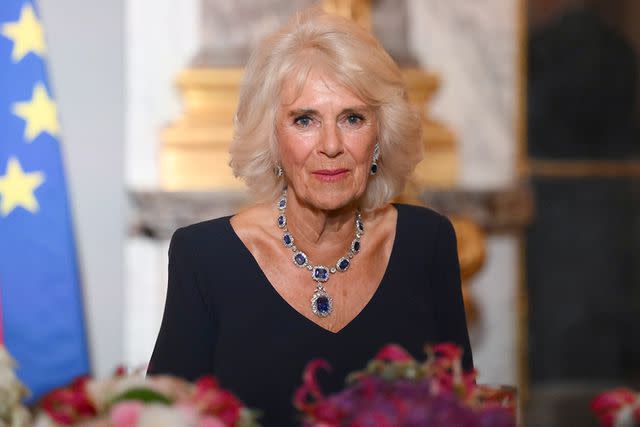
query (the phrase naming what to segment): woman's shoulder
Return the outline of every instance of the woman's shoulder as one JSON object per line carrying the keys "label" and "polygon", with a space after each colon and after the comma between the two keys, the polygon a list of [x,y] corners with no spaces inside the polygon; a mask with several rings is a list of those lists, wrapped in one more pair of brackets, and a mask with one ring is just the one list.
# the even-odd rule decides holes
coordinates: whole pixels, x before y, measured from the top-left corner
{"label": "woman's shoulder", "polygon": [[448,234],[454,230],[450,220],[445,216],[428,207],[415,205],[403,204],[394,204],[398,212],[398,225],[407,230],[410,230],[411,234],[429,238],[434,237],[443,232]]}
{"label": "woman's shoulder", "polygon": [[211,250],[216,250],[227,247],[233,242],[234,236],[233,230],[230,225],[230,216],[221,217],[204,221],[178,228],[173,234],[171,238],[171,247],[175,249],[180,249],[191,252],[193,254]]}
{"label": "woman's shoulder", "polygon": [[243,242],[252,236],[256,228],[265,227],[260,220],[264,215],[260,215],[261,205],[252,205],[231,216],[226,216],[196,223],[177,229],[172,236],[170,248],[187,252],[192,256],[208,260],[215,259],[225,262],[239,254],[243,254],[246,249]]}

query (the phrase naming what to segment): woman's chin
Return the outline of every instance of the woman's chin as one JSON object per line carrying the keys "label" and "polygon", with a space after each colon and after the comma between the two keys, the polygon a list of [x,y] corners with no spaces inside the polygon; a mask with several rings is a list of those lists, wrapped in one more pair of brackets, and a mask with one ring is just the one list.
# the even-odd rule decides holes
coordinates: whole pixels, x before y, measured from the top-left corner
{"label": "woman's chin", "polygon": [[352,192],[328,191],[318,191],[312,193],[308,199],[308,204],[312,206],[316,209],[327,211],[336,211],[355,204],[354,202],[357,200],[357,195]]}

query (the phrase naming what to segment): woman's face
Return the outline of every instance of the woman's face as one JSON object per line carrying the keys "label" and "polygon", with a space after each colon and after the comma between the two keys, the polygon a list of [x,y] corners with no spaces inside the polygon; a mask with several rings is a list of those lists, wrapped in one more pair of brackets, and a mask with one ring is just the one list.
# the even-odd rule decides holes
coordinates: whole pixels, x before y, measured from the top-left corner
{"label": "woman's face", "polygon": [[377,122],[375,111],[349,90],[331,78],[311,72],[299,96],[294,85],[285,83],[280,106],[276,120],[276,130],[281,163],[290,189],[300,201],[315,208],[328,211],[344,207],[360,198],[365,192],[377,135]]}

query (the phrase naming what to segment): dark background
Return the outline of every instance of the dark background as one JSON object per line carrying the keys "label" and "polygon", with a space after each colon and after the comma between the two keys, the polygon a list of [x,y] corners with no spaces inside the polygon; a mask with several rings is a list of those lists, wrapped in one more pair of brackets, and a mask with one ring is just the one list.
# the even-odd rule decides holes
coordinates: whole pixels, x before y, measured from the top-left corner
{"label": "dark background", "polygon": [[[604,388],[623,385],[640,386],[640,102],[640,0],[618,1],[530,0],[528,4],[527,91],[528,148],[532,172],[531,179],[536,205],[535,219],[526,235],[526,264],[529,305],[529,371],[530,395],[527,425],[566,426],[597,425],[588,408],[589,399]],[[582,165],[576,169],[566,165]]]}

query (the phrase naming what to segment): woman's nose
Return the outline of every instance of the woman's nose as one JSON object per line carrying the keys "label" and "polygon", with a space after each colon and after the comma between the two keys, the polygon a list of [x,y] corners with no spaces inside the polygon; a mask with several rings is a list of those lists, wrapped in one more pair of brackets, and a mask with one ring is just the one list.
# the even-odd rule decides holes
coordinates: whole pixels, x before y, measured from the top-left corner
{"label": "woman's nose", "polygon": [[343,152],[343,145],[342,136],[336,124],[328,126],[323,126],[322,130],[323,129],[321,137],[321,152],[328,157],[332,158],[337,156]]}

